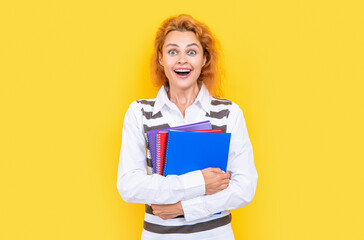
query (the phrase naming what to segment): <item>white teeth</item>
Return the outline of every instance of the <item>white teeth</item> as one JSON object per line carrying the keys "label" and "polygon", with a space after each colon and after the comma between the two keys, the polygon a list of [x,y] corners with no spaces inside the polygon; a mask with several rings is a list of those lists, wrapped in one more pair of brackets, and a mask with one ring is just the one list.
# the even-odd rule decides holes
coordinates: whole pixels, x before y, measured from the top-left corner
{"label": "white teeth", "polygon": [[175,70],[175,72],[189,72],[192,70],[184,69],[179,69]]}

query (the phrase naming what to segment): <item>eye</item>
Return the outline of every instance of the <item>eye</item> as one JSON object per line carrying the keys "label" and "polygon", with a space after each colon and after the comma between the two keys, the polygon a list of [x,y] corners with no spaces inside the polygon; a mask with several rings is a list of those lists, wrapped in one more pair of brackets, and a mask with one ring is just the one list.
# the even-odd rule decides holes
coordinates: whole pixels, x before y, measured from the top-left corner
{"label": "eye", "polygon": [[195,55],[196,53],[197,52],[193,50],[189,50],[188,53],[190,55]]}
{"label": "eye", "polygon": [[168,53],[172,55],[176,55],[177,53],[177,51],[175,50],[170,50]]}

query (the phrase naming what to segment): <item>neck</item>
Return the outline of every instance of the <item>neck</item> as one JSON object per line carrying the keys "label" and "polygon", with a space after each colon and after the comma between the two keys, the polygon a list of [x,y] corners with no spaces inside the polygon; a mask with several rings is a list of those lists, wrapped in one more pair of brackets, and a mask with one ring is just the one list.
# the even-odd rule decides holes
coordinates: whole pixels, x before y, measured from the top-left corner
{"label": "neck", "polygon": [[200,90],[197,83],[191,87],[187,89],[181,89],[171,86],[168,92],[168,96],[171,102],[175,103],[181,112],[184,118],[185,114],[185,110],[191,105],[192,105],[196,98]]}

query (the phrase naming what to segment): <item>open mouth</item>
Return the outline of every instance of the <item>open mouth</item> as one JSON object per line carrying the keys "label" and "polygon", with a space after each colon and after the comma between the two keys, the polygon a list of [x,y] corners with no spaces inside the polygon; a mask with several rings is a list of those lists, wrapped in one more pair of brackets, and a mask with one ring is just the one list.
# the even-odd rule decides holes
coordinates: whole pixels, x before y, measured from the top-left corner
{"label": "open mouth", "polygon": [[182,77],[186,77],[190,74],[192,70],[190,69],[177,69],[173,71],[179,76]]}

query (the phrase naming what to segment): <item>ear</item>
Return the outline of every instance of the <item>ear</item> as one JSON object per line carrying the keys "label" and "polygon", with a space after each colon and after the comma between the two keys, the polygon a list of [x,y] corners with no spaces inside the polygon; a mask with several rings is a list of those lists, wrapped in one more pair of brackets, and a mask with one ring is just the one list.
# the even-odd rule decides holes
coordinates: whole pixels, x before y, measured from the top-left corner
{"label": "ear", "polygon": [[202,68],[206,63],[206,59],[207,61],[206,57],[206,53],[204,56],[204,57]]}
{"label": "ear", "polygon": [[160,65],[163,66],[162,61],[162,57],[160,52],[158,52],[158,60]]}

